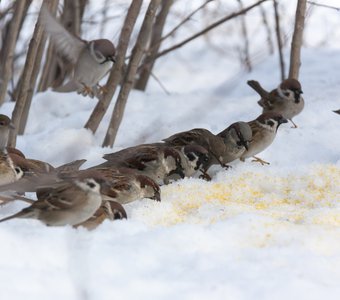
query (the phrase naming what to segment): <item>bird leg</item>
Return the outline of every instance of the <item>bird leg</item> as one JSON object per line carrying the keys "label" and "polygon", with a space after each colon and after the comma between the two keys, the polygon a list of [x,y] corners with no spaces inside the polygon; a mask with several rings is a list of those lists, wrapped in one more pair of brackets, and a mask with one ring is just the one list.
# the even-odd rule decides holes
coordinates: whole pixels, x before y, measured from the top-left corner
{"label": "bird leg", "polygon": [[88,86],[83,83],[82,82],[83,88],[77,91],[78,94],[82,94],[84,96],[90,96],[92,98],[94,97],[95,93],[92,88]]}
{"label": "bird leg", "polygon": [[253,158],[252,162],[258,162],[262,165],[270,165],[270,163],[265,161],[260,158],[253,156],[254,160]]}
{"label": "bird leg", "polygon": [[289,119],[289,121],[294,125],[290,128],[298,128],[298,126],[292,121],[294,120]]}

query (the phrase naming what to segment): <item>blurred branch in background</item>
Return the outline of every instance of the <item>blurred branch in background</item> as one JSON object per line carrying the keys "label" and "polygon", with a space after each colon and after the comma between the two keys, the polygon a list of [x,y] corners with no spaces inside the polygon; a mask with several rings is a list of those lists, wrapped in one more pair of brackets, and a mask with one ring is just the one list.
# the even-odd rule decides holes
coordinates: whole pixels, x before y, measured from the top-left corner
{"label": "blurred branch in background", "polygon": [[[246,19],[244,14],[243,13],[240,17],[241,25],[241,30],[243,38],[244,46],[242,51],[241,52],[241,57],[242,63],[245,67],[248,72],[252,71],[252,67],[249,52],[249,41],[247,28],[246,23]],[[244,8],[242,1],[243,0],[237,0],[237,1],[239,4],[239,9],[241,10],[245,9]]]}
{"label": "blurred branch in background", "polygon": [[91,130],[94,134],[95,133],[109,106],[113,96],[120,81],[122,76],[126,54],[128,49],[130,38],[141,8],[143,0],[133,0],[126,15],[124,23],[121,31],[117,48],[117,55],[116,62],[114,66],[111,71],[109,78],[106,85],[107,91],[106,93],[98,98],[98,102],[93,111],[89,119],[84,127]]}
{"label": "blurred branch in background", "polygon": [[156,18],[152,28],[152,32],[150,44],[147,53],[142,62],[141,66],[138,71],[139,71],[139,77],[135,84],[135,88],[143,91],[145,90],[151,73],[155,62],[155,57],[157,54],[161,45],[160,41],[168,14],[171,6],[174,0],[162,0],[161,8]]}
{"label": "blurred branch in background", "polygon": [[265,2],[269,0],[261,0],[249,6],[240,11],[231,14],[221,19],[207,27],[201,31],[186,39],[181,42],[158,53],[156,57],[154,58],[156,59],[167,54],[172,51],[181,47],[195,39],[215,28],[220,25],[227,21],[228,21],[243,14],[245,14],[252,9]]}
{"label": "blurred branch in background", "polygon": [[313,5],[326,8],[333,9],[337,11],[340,11],[340,8],[338,7],[336,7],[324,4],[318,3],[311,1],[307,1],[307,3]]}
{"label": "blurred branch in background", "polygon": [[281,80],[282,82],[285,78],[285,66],[283,54],[282,36],[281,33],[280,20],[279,16],[278,5],[277,0],[273,0],[274,13],[275,19],[275,28],[277,41],[277,45],[279,56],[280,67],[281,75]]}
{"label": "blurred branch in background", "polygon": [[191,19],[196,13],[202,9],[209,3],[215,0],[208,0],[206,1],[196,9],[192,12],[186,17],[177,25],[170,31],[159,40],[159,44],[160,43],[171,36],[173,36],[178,29],[187,22],[191,20]]}
{"label": "blurred branch in background", "polygon": [[269,25],[267,15],[265,10],[261,4],[259,7],[262,18],[262,22],[266,30],[267,36],[267,42],[269,54],[272,55],[274,52],[274,42],[273,44],[271,29]]}
{"label": "blurred branch in background", "polygon": [[[31,1],[18,1],[14,3],[14,9],[12,18],[5,26],[4,34],[2,42],[2,47],[0,53],[0,106],[4,103],[7,93],[8,84],[11,79],[13,74],[13,70],[14,52],[15,48],[22,25],[28,9],[30,5]],[[12,7],[10,7],[5,11],[8,13]]]}
{"label": "blurred branch in background", "polygon": [[[16,129],[11,130],[9,137],[8,145],[15,148],[17,135],[19,131],[19,129],[24,130],[27,118],[23,123],[22,115],[27,115],[30,108],[31,99],[36,81],[37,75],[41,61],[43,51],[46,39],[44,36],[43,29],[39,22],[40,14],[35,26],[34,32],[30,42],[25,64],[21,79],[19,82],[18,96],[12,115],[12,121]],[[47,5],[54,10],[58,3],[58,0],[47,0],[41,5]]]}

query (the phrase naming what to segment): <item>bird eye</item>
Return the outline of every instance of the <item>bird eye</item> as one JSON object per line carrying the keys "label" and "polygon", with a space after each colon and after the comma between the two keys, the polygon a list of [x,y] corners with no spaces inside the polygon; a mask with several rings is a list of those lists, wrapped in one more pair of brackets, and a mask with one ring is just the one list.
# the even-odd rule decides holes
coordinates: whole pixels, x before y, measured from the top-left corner
{"label": "bird eye", "polygon": [[272,120],[268,120],[267,123],[268,125],[272,127],[273,125],[274,127],[274,122]]}
{"label": "bird eye", "polygon": [[4,122],[0,122],[0,125],[3,126],[6,124]]}
{"label": "bird eye", "polygon": [[204,162],[208,162],[209,161],[209,157],[207,156],[204,157]]}
{"label": "bird eye", "polygon": [[190,161],[191,161],[195,160],[195,156],[191,153],[187,153],[187,156]]}
{"label": "bird eye", "polygon": [[95,183],[91,182],[87,182],[87,184],[86,182],[87,186],[91,188],[92,189],[96,186]]}

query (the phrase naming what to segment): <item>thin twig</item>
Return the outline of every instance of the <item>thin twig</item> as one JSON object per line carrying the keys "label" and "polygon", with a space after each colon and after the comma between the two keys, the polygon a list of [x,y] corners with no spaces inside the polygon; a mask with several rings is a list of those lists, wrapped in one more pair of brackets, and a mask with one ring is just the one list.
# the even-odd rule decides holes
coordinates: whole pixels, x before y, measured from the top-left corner
{"label": "thin twig", "polygon": [[201,31],[188,38],[177,44],[162,51],[162,52],[158,53],[155,59],[165,55],[172,51],[181,47],[193,40],[197,38],[211,30],[227,21],[228,21],[240,15],[245,14],[252,9],[265,2],[269,0],[262,0],[257,2],[250,6],[249,6],[242,10],[235,13],[233,13],[225,17],[210,25]]}
{"label": "thin twig", "polygon": [[309,2],[309,4],[321,7],[332,9],[337,10],[335,11],[340,11],[340,8],[339,7],[329,6],[331,5],[322,4],[311,1],[307,1],[308,4]]}
{"label": "thin twig", "polygon": [[159,79],[153,72],[150,72],[151,77],[153,77],[163,90],[167,95],[171,95],[171,94],[166,88]]}
{"label": "thin twig", "polygon": [[192,16],[198,12],[200,10],[206,6],[209,2],[213,1],[215,0],[208,0],[205,2],[200,6],[192,12],[176,26],[168,33],[162,37],[159,41],[159,43],[166,39],[174,34],[174,32],[178,30],[181,26],[190,20]]}

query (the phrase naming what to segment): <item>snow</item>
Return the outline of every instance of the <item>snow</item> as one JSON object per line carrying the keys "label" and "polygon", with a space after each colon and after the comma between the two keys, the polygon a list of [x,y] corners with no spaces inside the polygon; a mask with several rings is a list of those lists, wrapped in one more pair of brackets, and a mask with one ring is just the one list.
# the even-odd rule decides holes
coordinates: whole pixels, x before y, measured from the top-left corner
{"label": "snow", "polygon": [[[126,205],[129,220],[105,222],[95,230],[47,227],[35,220],[15,220],[0,224],[0,294],[2,299],[250,299],[337,299],[340,294],[340,145],[339,133],[340,117],[331,111],[339,108],[340,66],[338,41],[322,43],[320,21],[328,19],[326,29],[340,21],[334,11],[314,8],[318,21],[312,16],[307,31],[308,47],[303,48],[300,79],[306,102],[305,110],[293,120],[300,126],[293,130],[290,124],[282,125],[273,144],[258,156],[270,162],[270,166],[260,166],[249,161],[232,163],[233,169],[226,171],[216,167],[212,170],[213,180],[208,182],[195,178],[181,180],[161,188],[162,200],[159,204],[146,198]],[[100,148],[111,116],[107,113],[95,136],[83,127],[96,103],[93,99],[82,97],[76,94],[60,94],[49,91],[34,96],[25,135],[18,138],[17,147],[29,157],[44,160],[56,166],[76,159],[87,158],[86,167],[102,162],[102,155],[133,145],[158,141],[180,131],[198,127],[206,128],[216,133],[238,120],[248,121],[257,117],[262,110],[256,103],[258,96],[245,84],[248,79],[258,79],[266,89],[275,88],[279,82],[278,59],[277,55],[269,56],[255,66],[251,73],[236,73],[236,64],[224,55],[204,47],[206,41],[200,40],[160,59],[155,68],[155,73],[171,94],[166,94],[153,79],[146,92],[133,91],[130,95],[125,114],[114,148]],[[0,218],[22,209],[26,204],[17,202],[0,208]],[[8,102],[0,108],[0,113],[11,115],[14,105]],[[221,32],[216,32],[215,42],[222,39]],[[287,62],[290,53],[286,50],[284,54]],[[327,2],[336,6],[336,0]],[[340,33],[337,28],[334,37]],[[311,33],[315,29],[315,38]]]}

